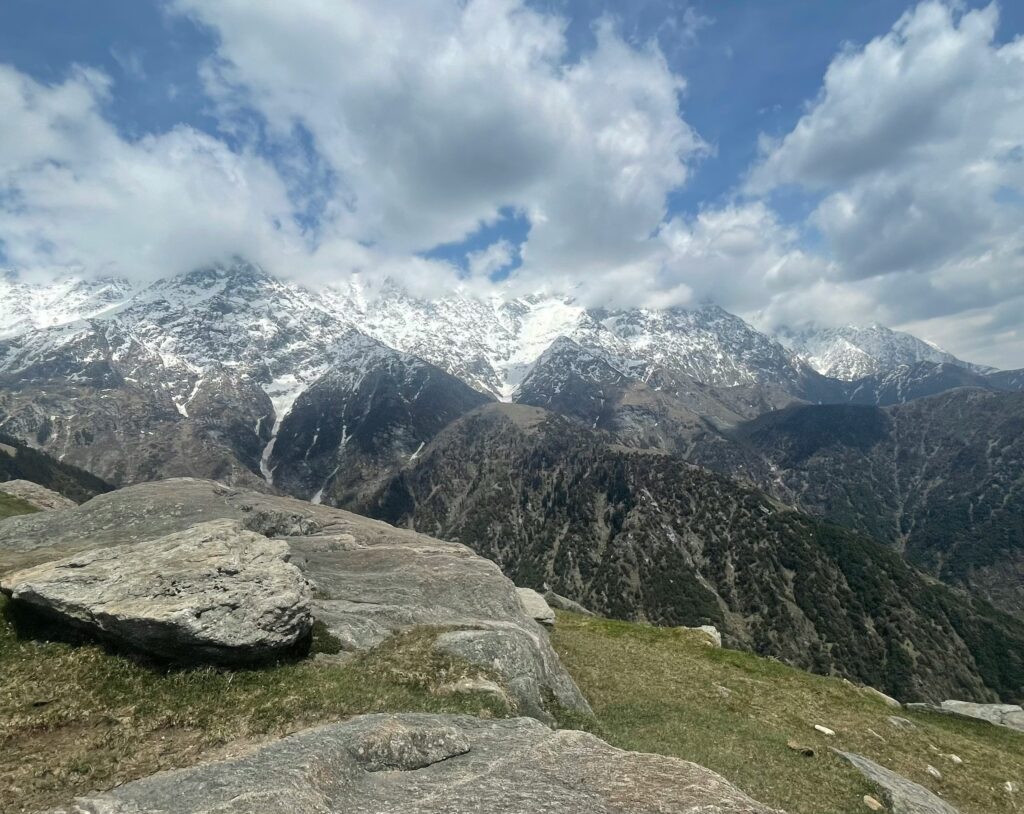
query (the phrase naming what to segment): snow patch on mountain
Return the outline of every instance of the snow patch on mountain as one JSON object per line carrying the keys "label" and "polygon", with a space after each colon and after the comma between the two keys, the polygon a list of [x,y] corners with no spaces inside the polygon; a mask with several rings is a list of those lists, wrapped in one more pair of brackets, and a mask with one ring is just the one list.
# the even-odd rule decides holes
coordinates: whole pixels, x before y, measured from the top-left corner
{"label": "snow patch on mountain", "polygon": [[977,373],[990,372],[992,368],[965,362],[933,344],[906,333],[875,324],[867,326],[848,325],[836,328],[807,327],[800,329],[783,328],[777,333],[779,340],[821,374],[846,381],[852,381],[871,376],[879,376],[902,367],[924,362],[955,365]]}
{"label": "snow patch on mountain", "polygon": [[103,278],[92,280],[69,277],[42,286],[18,281],[11,275],[0,274],[0,338],[10,337],[36,330],[51,328],[98,317],[115,309],[131,297],[134,288],[128,281],[113,278]]}

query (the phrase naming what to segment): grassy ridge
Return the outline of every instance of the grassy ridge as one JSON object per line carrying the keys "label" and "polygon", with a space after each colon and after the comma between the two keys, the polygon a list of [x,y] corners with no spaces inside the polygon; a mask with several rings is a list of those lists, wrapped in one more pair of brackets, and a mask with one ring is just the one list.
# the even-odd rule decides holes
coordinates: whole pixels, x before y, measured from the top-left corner
{"label": "grassy ridge", "polygon": [[[904,775],[948,799],[965,814],[1010,814],[1024,810],[1024,800],[1005,792],[1004,783],[1024,779],[1024,735],[989,724],[896,709],[846,681],[809,674],[747,653],[710,648],[699,633],[559,613],[551,640],[595,710],[598,733],[620,748],[680,756],[719,772],[756,799],[795,814],[863,814],[863,795],[875,794],[858,773],[829,751],[829,746],[860,753]],[[894,715],[911,721],[913,728],[897,728],[888,719]],[[813,748],[815,757],[804,757],[787,743]],[[833,729],[837,734],[830,738],[813,730],[816,723]],[[942,773],[938,781],[926,772],[930,764]],[[964,761],[958,766],[948,757],[951,753]]]}

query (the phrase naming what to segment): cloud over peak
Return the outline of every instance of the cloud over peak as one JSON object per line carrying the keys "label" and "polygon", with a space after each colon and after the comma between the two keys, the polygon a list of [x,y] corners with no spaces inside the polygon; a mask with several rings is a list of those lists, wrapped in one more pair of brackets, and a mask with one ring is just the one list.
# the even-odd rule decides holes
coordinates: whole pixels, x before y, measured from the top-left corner
{"label": "cloud over peak", "polygon": [[581,5],[508,0],[168,0],[159,6],[204,42],[194,93],[203,117],[159,127],[119,128],[111,114],[123,82],[152,83],[161,63],[134,43],[104,45],[116,58],[106,71],[72,64],[57,82],[0,63],[0,266],[40,273],[65,271],[153,278],[243,256],[278,274],[327,283],[357,272],[365,279],[392,279],[426,295],[460,284],[482,289],[498,280],[506,290],[563,289],[593,304],[664,306],[712,300],[760,325],[877,322],[909,328],[981,362],[1019,366],[1024,346],[1024,39],[1000,39],[1000,8],[923,0],[865,42],[836,50],[816,92],[776,135],[763,136],[755,164],[734,170],[725,192],[705,201],[678,203],[694,173],[716,166],[719,146],[704,141],[684,110],[687,86],[712,80],[693,62],[683,78],[678,55],[726,25],[712,24],[696,5],[662,8],[656,33],[638,37],[621,10],[580,21]]}

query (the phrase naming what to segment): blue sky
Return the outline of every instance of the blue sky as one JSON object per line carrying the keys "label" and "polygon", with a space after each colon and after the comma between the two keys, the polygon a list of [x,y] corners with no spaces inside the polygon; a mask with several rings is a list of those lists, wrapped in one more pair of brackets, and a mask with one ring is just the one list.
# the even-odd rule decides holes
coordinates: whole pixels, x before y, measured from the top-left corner
{"label": "blue sky", "polygon": [[965,355],[1002,366],[1024,365],[1024,256],[1020,85],[1024,5],[926,2],[723,2],[559,0],[445,0],[276,4],[235,0],[8,0],[0,6],[0,62],[21,147],[0,148],[1,263],[20,270],[153,276],[243,253],[280,273],[328,283],[353,271],[439,291],[450,284],[559,287],[600,302],[661,305],[715,300],[760,325],[881,321],[910,329]]}

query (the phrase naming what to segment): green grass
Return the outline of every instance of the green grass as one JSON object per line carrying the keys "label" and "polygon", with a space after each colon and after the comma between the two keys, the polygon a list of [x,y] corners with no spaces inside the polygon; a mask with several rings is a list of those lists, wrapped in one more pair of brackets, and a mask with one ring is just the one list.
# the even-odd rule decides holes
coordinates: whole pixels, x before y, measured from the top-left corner
{"label": "green grass", "polygon": [[[36,508],[27,502],[19,498],[7,494],[0,491],[0,519],[6,518],[12,516],[36,512]],[[0,483],[0,489],[2,489],[2,483]]]}
{"label": "green grass", "polygon": [[[834,747],[863,754],[942,795],[966,814],[1017,814],[1024,810],[1024,796],[1007,794],[1003,783],[1024,780],[1024,735],[985,723],[895,709],[845,681],[813,675],[747,653],[710,648],[699,633],[584,617],[560,612],[551,638],[554,645],[595,711],[594,731],[620,748],[679,756],[718,771],[757,800],[795,814],[864,814],[864,794],[878,795],[857,773],[828,749]],[[913,721],[914,730],[898,730],[887,719],[894,714]],[[786,745],[790,742],[813,749],[815,757],[805,757]],[[814,723],[836,730],[833,738],[817,733]],[[940,770],[943,780],[935,780],[925,771],[929,764]],[[959,755],[964,764],[957,766],[945,754]]]}
{"label": "green grass", "polygon": [[[77,645],[20,638],[4,613],[0,617],[0,812],[31,811],[69,802],[73,795],[110,787],[161,770],[227,754],[245,744],[357,714],[382,711],[455,712],[494,718],[514,713],[491,695],[452,695],[441,692],[442,685],[466,676],[496,678],[492,675],[432,649],[438,630],[423,628],[395,636],[376,649],[338,664],[331,655],[257,669],[226,671],[212,669],[174,670],[144,664],[93,645]],[[316,639],[321,651],[335,650],[329,637],[320,631]],[[0,596],[0,612],[7,600]]]}

